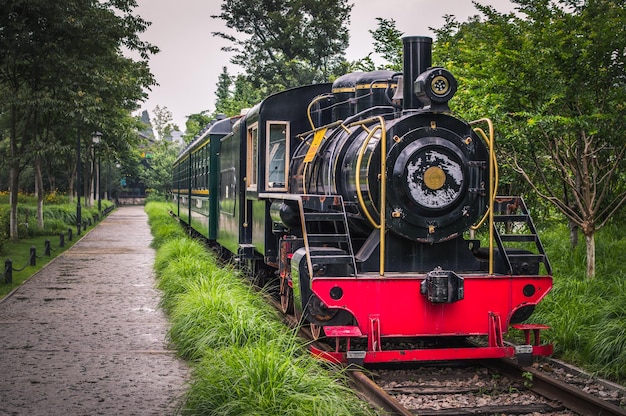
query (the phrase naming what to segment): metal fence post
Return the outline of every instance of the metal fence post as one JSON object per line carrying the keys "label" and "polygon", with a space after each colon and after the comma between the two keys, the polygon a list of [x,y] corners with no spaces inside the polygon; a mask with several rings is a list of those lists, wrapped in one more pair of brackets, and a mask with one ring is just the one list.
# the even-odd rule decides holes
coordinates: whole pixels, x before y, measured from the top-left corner
{"label": "metal fence post", "polygon": [[35,246],[31,246],[30,251],[30,264],[31,266],[35,266],[36,264],[36,250]]}
{"label": "metal fence post", "polygon": [[65,234],[61,233],[59,235],[59,247],[64,247],[65,242],[64,239],[64,235]]}
{"label": "metal fence post", "polygon": [[51,256],[51,249],[50,240],[48,239],[45,240],[45,245],[44,254],[49,257]]}

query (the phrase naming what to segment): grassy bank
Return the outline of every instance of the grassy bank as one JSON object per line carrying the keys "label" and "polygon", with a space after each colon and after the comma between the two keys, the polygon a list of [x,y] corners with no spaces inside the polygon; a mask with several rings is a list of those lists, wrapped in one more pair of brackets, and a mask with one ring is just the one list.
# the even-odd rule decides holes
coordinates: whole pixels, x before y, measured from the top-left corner
{"label": "grassy bank", "polygon": [[626,271],[621,260],[626,248],[626,239],[619,225],[613,224],[601,229],[596,236],[597,273],[594,279],[585,278],[586,259],[584,239],[573,249],[569,240],[569,231],[565,225],[556,225],[541,233],[543,243],[547,250],[554,272],[554,288],[547,298],[537,309],[533,317],[534,321],[547,323],[553,328],[545,332],[545,337],[553,342],[555,347],[555,356],[602,376],[626,385],[626,301]]}
{"label": "grassy bank", "polygon": [[301,340],[280,323],[280,317],[263,299],[241,280],[236,271],[217,263],[214,257],[201,244],[186,237],[179,226],[168,214],[166,204],[150,203],[145,206],[154,237],[153,245],[157,250],[155,265],[158,286],[163,292],[162,305],[170,316],[171,326],[169,336],[181,356],[190,362],[193,369],[192,379],[180,413],[188,415],[366,415],[372,414],[364,405],[345,385],[345,379],[340,373],[330,372],[308,354]]}

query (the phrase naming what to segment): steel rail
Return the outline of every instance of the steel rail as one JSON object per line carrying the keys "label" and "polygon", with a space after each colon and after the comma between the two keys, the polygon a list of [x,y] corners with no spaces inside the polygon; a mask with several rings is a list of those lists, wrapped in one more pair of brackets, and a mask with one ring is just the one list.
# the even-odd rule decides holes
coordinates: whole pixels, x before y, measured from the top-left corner
{"label": "steel rail", "polygon": [[[530,383],[530,390],[548,399],[560,402],[567,408],[581,415],[587,416],[626,416],[626,409],[622,408],[557,379],[547,376],[539,370],[531,367],[519,366],[510,359],[504,359],[488,362],[484,362],[486,366],[495,370],[503,373],[512,378],[525,380]],[[532,381],[523,375],[528,374],[532,375]]]}

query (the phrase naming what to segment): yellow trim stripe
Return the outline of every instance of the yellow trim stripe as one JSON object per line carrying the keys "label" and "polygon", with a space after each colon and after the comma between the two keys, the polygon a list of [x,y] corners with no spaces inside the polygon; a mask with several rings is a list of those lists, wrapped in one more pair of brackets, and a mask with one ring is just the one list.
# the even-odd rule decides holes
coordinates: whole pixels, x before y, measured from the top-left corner
{"label": "yellow trim stripe", "polygon": [[341,93],[350,92],[354,92],[356,88],[354,87],[341,87],[343,88],[338,88],[332,89],[332,93]]}
{"label": "yellow trim stripe", "polygon": [[376,89],[397,88],[397,84],[379,83],[376,83],[372,84],[360,84],[355,87],[358,89]]}

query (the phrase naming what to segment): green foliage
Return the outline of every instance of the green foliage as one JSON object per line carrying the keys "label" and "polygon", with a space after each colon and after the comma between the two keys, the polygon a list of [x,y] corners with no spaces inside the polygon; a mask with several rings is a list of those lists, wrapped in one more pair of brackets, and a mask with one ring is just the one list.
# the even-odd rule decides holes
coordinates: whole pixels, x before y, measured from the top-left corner
{"label": "green foliage", "polygon": [[188,284],[185,292],[178,297],[171,313],[172,326],[170,330],[170,337],[177,346],[180,354],[186,359],[195,360],[201,358],[206,349],[218,349],[233,346],[260,345],[285,336],[285,330],[267,304],[259,301],[260,298],[233,276],[232,271],[216,269],[211,273],[202,273],[197,276],[196,281]]}
{"label": "green foliage", "polygon": [[153,111],[154,117],[152,123],[160,141],[165,141],[171,137],[172,132],[179,131],[179,127],[172,123],[173,117],[173,113],[166,108],[168,107],[161,107],[157,105]]}
{"label": "green foliage", "polygon": [[[38,189],[43,190],[45,173],[52,177],[65,175],[65,185],[69,187],[75,168],[73,152],[78,137],[83,149],[92,149],[91,135],[95,130],[103,133],[102,151],[110,160],[129,151],[129,145],[137,142],[136,126],[130,114],[136,108],[137,102],[146,98],[145,88],[156,84],[147,64],[149,55],[158,52],[157,48],[141,40],[138,34],[146,30],[149,23],[131,14],[136,4],[134,0],[99,1],[67,0],[61,2],[6,0],[0,14],[0,54],[4,62],[0,67],[0,90],[3,98],[0,102],[0,132],[7,132],[7,166],[11,173],[10,189],[19,189],[21,174],[26,166],[32,167]],[[125,51],[131,51],[140,57],[137,61],[127,57]],[[83,152],[84,165],[88,166],[91,161],[88,152]],[[11,224],[11,235],[16,238],[17,224]],[[33,185],[33,179],[28,177],[29,187]]]}
{"label": "green foliage", "polygon": [[233,77],[230,76],[224,66],[224,71],[220,76],[220,83],[218,83],[218,90],[222,90],[223,94],[218,95],[214,117],[221,113],[230,116],[235,116],[240,114],[242,109],[251,107],[262,100],[265,94],[265,89],[255,88],[249,76],[240,75]]}
{"label": "green foliage", "polygon": [[[509,188],[520,189],[522,177],[530,186],[531,190],[553,205],[582,230],[588,241],[626,201],[626,182],[620,172],[625,163],[626,149],[623,138],[626,131],[623,103],[626,99],[626,66],[621,39],[626,36],[626,12],[621,1],[611,0],[560,1],[518,0],[518,13],[501,14],[492,7],[476,5],[485,18],[475,17],[464,23],[459,23],[449,16],[444,27],[436,30],[437,40],[433,60],[444,65],[458,77],[460,88],[452,104],[454,110],[471,119],[489,116],[496,122],[502,179]],[[590,254],[587,269],[588,276],[593,277],[595,264]]]}
{"label": "green foliage", "polygon": [[269,2],[261,0],[226,0],[222,2],[220,15],[212,17],[222,19],[227,27],[237,31],[240,37],[220,32],[213,34],[228,40],[232,45],[223,49],[234,53],[231,62],[243,68],[253,86],[271,93],[290,87],[327,81],[341,66],[344,52],[348,44],[348,26],[351,7],[346,0],[281,0]]}
{"label": "green foliage", "polygon": [[[183,136],[185,143],[189,144],[212,120],[211,116],[209,116],[207,111],[202,111],[204,112],[189,115],[186,122],[186,128],[184,136]],[[218,101],[220,99],[218,94]]]}
{"label": "green foliage", "polygon": [[554,272],[554,289],[538,307],[532,318],[534,321],[547,323],[552,328],[544,334],[555,346],[555,355],[568,361],[582,366],[601,375],[623,383],[626,379],[626,359],[623,353],[626,343],[626,276],[620,260],[626,248],[626,240],[623,235],[621,224],[613,223],[598,232],[597,254],[605,261],[600,262],[596,276],[593,280],[585,278],[585,248],[581,246],[571,248],[568,237],[569,231],[565,225],[555,226],[542,232],[542,240],[547,250]]}
{"label": "green foliage", "polygon": [[172,183],[171,168],[179,152],[179,148],[171,142],[163,140],[158,140],[151,144],[148,148],[144,149],[145,155],[150,154],[149,158],[146,156],[140,165],[139,176],[144,184],[154,193],[158,195],[164,195],[172,188]]}
{"label": "green foliage", "polygon": [[[44,224],[44,228],[39,228],[36,221],[37,209],[36,205],[32,205],[24,203],[18,206],[17,214],[18,218],[18,237],[21,239],[39,236],[50,236],[57,235],[61,233],[67,233],[68,228],[74,228],[76,225],[76,206],[72,204],[48,205],[44,205],[43,210]],[[10,207],[6,204],[0,203],[0,247],[3,241],[7,241],[9,234],[9,223]],[[97,208],[93,207],[89,208],[83,206],[82,213],[83,220],[91,219],[95,224],[95,216],[98,212]],[[103,209],[113,204],[109,201],[102,201]]]}
{"label": "green foliage", "polygon": [[380,55],[384,60],[383,64],[376,67],[372,58],[372,52],[368,56],[352,64],[353,70],[371,71],[377,69],[385,69],[397,71],[402,71],[403,65],[403,43],[402,39],[403,33],[396,28],[396,23],[394,19],[376,18],[378,22],[377,29],[369,31],[373,38],[374,42],[374,52]]}
{"label": "green foliage", "polygon": [[[179,257],[186,256],[204,261],[210,259],[210,255],[206,248],[197,241],[191,239],[186,236],[176,237],[173,235],[170,239],[159,247],[156,257],[154,267],[158,275],[162,278],[164,278],[162,271],[170,262]],[[151,225],[153,229],[159,225],[152,220]]]}
{"label": "green foliage", "polygon": [[185,237],[185,232],[175,220],[174,218],[169,215],[166,203],[150,202],[146,204],[145,209],[149,216],[149,223],[151,227],[153,236],[152,247],[157,249],[170,240],[172,240]]}
{"label": "green foliage", "polygon": [[3,253],[5,245],[9,238],[9,231],[10,211],[9,207],[3,204],[0,204],[0,253]]}

